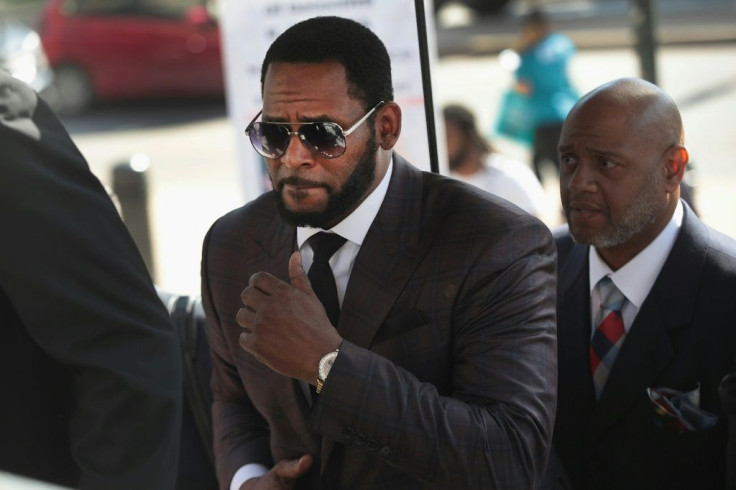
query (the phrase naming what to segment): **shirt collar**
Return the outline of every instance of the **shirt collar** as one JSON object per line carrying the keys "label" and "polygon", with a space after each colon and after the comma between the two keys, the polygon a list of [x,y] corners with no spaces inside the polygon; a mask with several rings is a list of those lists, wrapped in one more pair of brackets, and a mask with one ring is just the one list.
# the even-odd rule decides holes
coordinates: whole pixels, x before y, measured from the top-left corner
{"label": "shirt collar", "polygon": [[[360,246],[361,246],[364,239],[384,200],[392,174],[393,164],[393,158],[391,158],[385,175],[379,184],[353,212],[336,225],[329,230],[333,232]],[[297,245],[300,250],[302,245],[313,235],[322,231],[327,231],[320,228],[304,227],[297,227]]]}
{"label": "shirt collar", "polygon": [[671,219],[657,237],[643,250],[622,267],[615,272],[602,260],[594,247],[589,248],[589,281],[591,294],[599,280],[608,275],[616,286],[637,309],[643,304],[672,248],[676,239],[683,220],[683,205],[679,201]]}

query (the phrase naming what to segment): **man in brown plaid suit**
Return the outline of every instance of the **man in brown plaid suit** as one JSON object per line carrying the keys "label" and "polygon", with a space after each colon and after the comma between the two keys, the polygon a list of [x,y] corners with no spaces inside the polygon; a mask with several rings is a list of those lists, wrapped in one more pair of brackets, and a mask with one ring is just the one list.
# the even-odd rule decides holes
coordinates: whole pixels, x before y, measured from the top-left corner
{"label": "man in brown plaid suit", "polygon": [[[245,130],[256,150],[264,157],[275,189],[217,220],[205,239],[202,266],[202,288],[213,356],[215,450],[220,488],[333,488],[352,489],[463,488],[533,488],[545,469],[554,418],[556,393],[555,252],[551,234],[542,223],[507,202],[459,182],[415,168],[393,151],[401,128],[401,110],[393,100],[390,63],[384,44],[368,29],[348,19],[322,16],[294,25],[275,40],[266,54],[262,75],[263,110]],[[312,236],[326,233],[344,242],[329,260],[340,316],[332,324],[305,271],[311,275],[316,246]]]}

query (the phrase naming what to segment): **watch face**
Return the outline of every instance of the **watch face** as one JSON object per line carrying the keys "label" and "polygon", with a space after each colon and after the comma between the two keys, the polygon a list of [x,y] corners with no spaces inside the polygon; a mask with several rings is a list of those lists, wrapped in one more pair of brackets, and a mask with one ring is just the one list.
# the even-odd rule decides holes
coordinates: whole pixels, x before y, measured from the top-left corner
{"label": "watch face", "polygon": [[327,377],[332,366],[333,365],[338,353],[333,351],[327,354],[321,359],[319,364],[318,375],[323,382]]}

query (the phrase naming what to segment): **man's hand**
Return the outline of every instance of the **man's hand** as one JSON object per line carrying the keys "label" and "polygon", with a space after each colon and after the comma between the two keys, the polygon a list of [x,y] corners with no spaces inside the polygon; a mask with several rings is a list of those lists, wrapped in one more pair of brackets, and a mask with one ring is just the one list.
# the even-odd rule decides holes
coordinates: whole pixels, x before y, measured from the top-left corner
{"label": "man's hand", "polygon": [[241,487],[240,490],[257,490],[280,489],[290,489],[294,487],[297,478],[301,476],[309,470],[313,463],[313,459],[311,455],[305,455],[296,460],[282,460],[277,464],[266,474],[260,477],[247,480]]}
{"label": "man's hand", "polygon": [[241,347],[274,370],[284,375],[316,384],[318,362],[322,356],[338,347],[342,339],[330,322],[321,303],[312,289],[311,284],[301,264],[300,254],[296,252],[290,257],[289,266],[290,285],[265,272],[256,273],[249,279],[249,286],[240,294],[244,307],[239,310],[236,317],[238,324],[246,330],[240,337]]}

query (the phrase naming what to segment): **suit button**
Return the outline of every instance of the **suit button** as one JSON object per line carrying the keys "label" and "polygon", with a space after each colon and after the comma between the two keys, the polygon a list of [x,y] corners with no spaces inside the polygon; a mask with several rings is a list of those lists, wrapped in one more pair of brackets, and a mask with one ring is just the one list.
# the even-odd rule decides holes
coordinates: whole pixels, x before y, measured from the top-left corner
{"label": "suit button", "polygon": [[344,434],[344,439],[348,441],[353,439],[355,435],[355,431],[354,430],[350,428],[346,428]]}
{"label": "suit button", "polygon": [[389,446],[385,445],[380,448],[379,454],[384,457],[388,457],[391,456],[392,452],[392,450]]}

